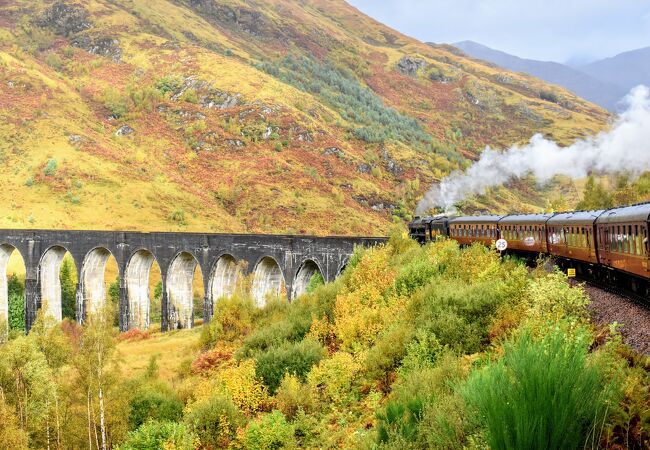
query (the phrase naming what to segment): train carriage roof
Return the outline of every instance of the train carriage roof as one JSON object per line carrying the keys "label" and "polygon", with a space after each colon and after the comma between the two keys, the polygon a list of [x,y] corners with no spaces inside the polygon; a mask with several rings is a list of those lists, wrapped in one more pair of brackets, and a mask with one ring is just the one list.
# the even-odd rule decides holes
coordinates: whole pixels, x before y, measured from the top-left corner
{"label": "train carriage roof", "polygon": [[542,224],[547,222],[554,214],[520,214],[518,215],[511,215],[505,216],[499,220],[499,224]]}
{"label": "train carriage roof", "polygon": [[593,225],[596,220],[605,210],[594,210],[590,211],[578,211],[558,213],[549,219],[547,223],[550,226],[565,225]]}
{"label": "train carriage roof", "polygon": [[450,220],[450,224],[495,224],[504,216],[494,215],[482,215],[480,216],[465,216],[457,217],[452,220]]}
{"label": "train carriage roof", "polygon": [[650,215],[650,203],[645,203],[636,205],[611,209],[604,211],[596,221],[597,224],[639,222],[648,222]]}

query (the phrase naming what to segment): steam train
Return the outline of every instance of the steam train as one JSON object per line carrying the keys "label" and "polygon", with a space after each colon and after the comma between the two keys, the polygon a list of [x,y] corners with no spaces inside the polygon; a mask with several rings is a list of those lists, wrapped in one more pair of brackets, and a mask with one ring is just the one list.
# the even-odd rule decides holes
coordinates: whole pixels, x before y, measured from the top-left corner
{"label": "steam train", "polygon": [[423,244],[440,236],[446,236],[464,245],[478,242],[489,246],[499,239],[506,239],[508,251],[526,257],[533,257],[540,254],[552,255],[561,268],[575,268],[577,274],[622,287],[649,298],[650,294],[650,254],[648,244],[648,232],[650,216],[650,202],[606,210],[582,211],[546,214],[462,216],[458,217],[444,215],[417,217],[409,224],[409,235]]}

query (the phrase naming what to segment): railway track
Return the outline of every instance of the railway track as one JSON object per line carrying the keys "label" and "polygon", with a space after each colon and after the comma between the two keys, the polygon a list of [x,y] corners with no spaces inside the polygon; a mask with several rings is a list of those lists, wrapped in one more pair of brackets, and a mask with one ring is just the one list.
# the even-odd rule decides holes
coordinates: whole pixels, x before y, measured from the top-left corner
{"label": "railway track", "polygon": [[624,341],[640,354],[650,356],[650,301],[645,297],[618,286],[614,286],[589,277],[576,277],[576,282],[585,283],[585,290],[590,298],[591,302],[588,308],[591,312],[594,322],[600,324],[618,323],[622,325],[620,331]]}

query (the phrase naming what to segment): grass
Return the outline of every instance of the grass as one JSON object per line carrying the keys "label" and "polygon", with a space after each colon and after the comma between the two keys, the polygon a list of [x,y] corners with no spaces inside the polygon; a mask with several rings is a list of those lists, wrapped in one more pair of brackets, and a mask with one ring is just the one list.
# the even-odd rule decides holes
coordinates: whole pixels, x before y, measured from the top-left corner
{"label": "grass", "polygon": [[197,343],[201,332],[201,326],[188,330],[180,330],[163,333],[153,333],[150,338],[142,340],[123,341],[118,344],[117,348],[121,356],[122,369],[126,377],[132,378],[142,374],[146,369],[152,356],[156,355],[161,379],[171,382],[176,377],[178,369],[185,360],[198,353]]}

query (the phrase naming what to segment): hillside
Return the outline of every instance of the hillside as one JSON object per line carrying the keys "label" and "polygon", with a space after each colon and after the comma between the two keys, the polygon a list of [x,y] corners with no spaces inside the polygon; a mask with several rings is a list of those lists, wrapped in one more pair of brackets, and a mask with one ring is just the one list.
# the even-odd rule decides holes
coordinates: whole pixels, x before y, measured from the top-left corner
{"label": "hillside", "polygon": [[[612,111],[616,111],[618,102],[627,94],[632,86],[628,88],[618,85],[615,81],[609,80],[605,81],[596,73],[592,76],[578,68],[573,68],[566,65],[550,61],[541,61],[517,57],[472,41],[463,41],[452,44],[471,57],[488,61],[506,69],[518,72],[522,72],[532,75],[550,83],[562,86],[581,97]],[[620,66],[616,70],[620,81]]]}
{"label": "hillside", "polygon": [[[610,116],[603,110],[558,87],[548,86],[538,79],[492,67],[460,55],[453,47],[425,45],[376,22],[342,1],[167,0],[89,0],[82,3],[16,0],[0,0],[0,146],[3,212],[0,227],[53,227],[113,229],[360,234],[383,233],[394,217],[407,218],[419,197],[433,181],[468,163],[488,144],[498,148],[526,140],[536,131],[565,143],[603,128]],[[496,197],[502,209],[516,203],[519,209],[532,210],[545,202],[543,195],[527,184],[514,193],[504,190]]]}

